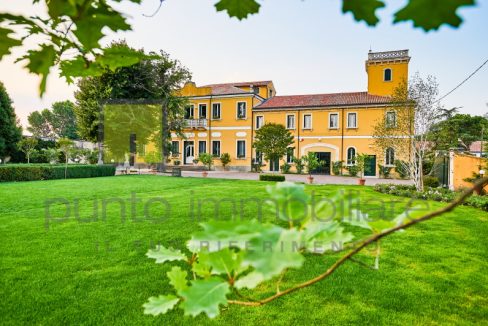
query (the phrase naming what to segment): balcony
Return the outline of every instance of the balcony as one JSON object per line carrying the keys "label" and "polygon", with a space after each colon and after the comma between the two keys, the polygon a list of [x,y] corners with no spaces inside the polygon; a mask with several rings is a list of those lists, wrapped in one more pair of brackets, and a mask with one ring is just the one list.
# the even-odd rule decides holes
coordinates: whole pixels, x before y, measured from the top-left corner
{"label": "balcony", "polygon": [[206,129],[207,127],[207,119],[185,119],[185,126],[186,128],[195,129]]}

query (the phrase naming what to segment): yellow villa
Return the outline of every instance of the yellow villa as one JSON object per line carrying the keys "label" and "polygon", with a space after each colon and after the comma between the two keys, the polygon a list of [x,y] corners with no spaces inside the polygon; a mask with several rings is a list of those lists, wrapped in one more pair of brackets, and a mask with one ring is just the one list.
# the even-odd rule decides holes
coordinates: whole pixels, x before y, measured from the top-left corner
{"label": "yellow villa", "polygon": [[[369,52],[365,66],[368,79],[367,91],[357,92],[325,94],[277,96],[273,81],[263,81],[214,84],[197,87],[194,83],[188,83],[182,90],[182,95],[188,98],[190,104],[186,109],[185,117],[187,124],[185,131],[185,138],[179,138],[176,134],[172,134],[172,162],[178,160],[183,165],[193,165],[199,154],[205,152],[213,154],[215,169],[222,169],[219,157],[224,153],[228,153],[231,159],[228,170],[250,171],[254,162],[262,161],[264,171],[279,171],[279,167],[286,162],[291,163],[293,172],[293,157],[300,157],[310,152],[315,152],[324,165],[317,173],[331,174],[331,164],[336,161],[343,161],[345,165],[354,164],[355,154],[364,153],[371,155],[364,175],[372,177],[378,176],[378,165],[393,166],[395,159],[406,159],[409,153],[395,153],[392,148],[380,153],[373,145],[373,126],[384,117],[394,125],[396,120],[396,114],[389,103],[394,89],[408,78],[408,66],[410,58],[407,50],[383,52]],[[252,143],[256,130],[270,122],[284,125],[293,135],[295,140],[287,156],[281,162],[263,162],[261,155],[253,150]]]}

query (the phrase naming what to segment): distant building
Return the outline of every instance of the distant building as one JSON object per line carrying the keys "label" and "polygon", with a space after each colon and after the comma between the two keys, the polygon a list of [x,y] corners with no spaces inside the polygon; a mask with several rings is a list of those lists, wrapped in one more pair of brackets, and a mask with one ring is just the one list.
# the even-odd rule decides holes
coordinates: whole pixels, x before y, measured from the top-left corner
{"label": "distant building", "polygon": [[488,142],[486,141],[483,142],[483,145],[481,141],[476,141],[472,143],[471,144],[469,148],[469,152],[474,155],[478,157],[487,156],[488,154]]}

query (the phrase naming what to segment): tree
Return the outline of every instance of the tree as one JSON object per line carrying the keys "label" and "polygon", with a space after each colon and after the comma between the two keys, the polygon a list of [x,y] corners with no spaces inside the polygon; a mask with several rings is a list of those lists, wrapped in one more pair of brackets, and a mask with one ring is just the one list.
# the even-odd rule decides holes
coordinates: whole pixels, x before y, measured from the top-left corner
{"label": "tree", "polygon": [[269,161],[273,161],[281,159],[288,151],[288,147],[294,143],[294,139],[290,131],[286,129],[284,125],[273,123],[266,123],[265,125],[256,131],[255,138],[253,145],[256,151],[264,154],[264,159]]}
{"label": "tree", "polygon": [[62,152],[65,158],[65,180],[67,177],[67,166],[71,151],[72,153],[74,143],[72,140],[65,138],[61,138],[57,141],[60,152]]}
{"label": "tree", "polygon": [[53,134],[52,127],[50,121],[52,120],[51,113],[48,109],[45,109],[41,111],[35,111],[31,112],[28,116],[28,121],[29,125],[27,128],[28,131],[31,132],[34,137],[39,138],[53,138]]}
{"label": "tree", "polygon": [[307,155],[306,155],[302,157],[302,161],[303,161],[308,174],[311,177],[314,170],[318,168],[322,165],[317,156],[316,153],[312,152],[308,152]]}
{"label": "tree", "polygon": [[[159,124],[157,129],[147,124],[148,114],[132,115],[130,119],[132,124],[137,124],[141,126],[147,126],[147,135],[151,134],[160,150],[162,166],[160,168],[164,170],[165,163],[170,151],[171,130],[183,137],[182,130],[184,126],[184,108],[188,99],[178,96],[180,90],[186,82],[191,81],[191,73],[176,60],[170,58],[169,54],[161,50],[159,54],[153,53],[145,55],[143,50],[137,50],[148,58],[129,67],[119,68],[114,72],[107,70],[99,77],[87,77],[80,80],[78,84],[79,90],[75,93],[76,103],[75,111],[79,127],[79,131],[82,138],[92,141],[98,141],[101,105],[105,100],[128,100],[128,106],[131,100],[153,101],[161,104],[161,108],[158,114]],[[109,48],[128,48],[127,44],[123,40],[111,44]],[[142,138],[138,137],[138,142],[142,143],[148,141],[147,137]],[[104,128],[111,127],[105,122],[107,117],[103,116]],[[129,115],[122,110],[121,114]]]}
{"label": "tree", "polygon": [[450,109],[442,108],[440,110],[440,114],[438,118],[441,119],[449,119],[451,118],[459,112],[459,107],[454,107]]}
{"label": "tree", "polygon": [[220,158],[222,165],[225,171],[226,166],[231,162],[231,158],[229,154],[230,153],[223,153]]}
{"label": "tree", "polygon": [[[108,30],[115,32],[132,30],[132,26],[128,23],[128,16],[114,8],[113,4],[104,0],[53,1],[43,0],[32,0],[33,3],[43,3],[48,10],[46,17],[27,17],[4,12],[0,12],[0,49],[0,60],[6,55],[10,54],[12,48],[22,46],[31,35],[43,40],[37,49],[31,49],[19,54],[18,61],[27,61],[25,66],[30,72],[40,76],[39,92],[42,97],[46,89],[47,79],[52,67],[59,63],[61,74],[70,84],[77,77],[101,76],[107,68],[114,72],[117,68],[130,66],[145,58],[144,54],[129,48],[101,48],[100,41]],[[457,13],[458,8],[465,6],[475,6],[475,0],[446,0],[441,11],[435,1],[409,0],[405,5],[394,13],[394,23],[412,21],[414,26],[428,31],[437,29],[444,24],[458,28],[463,20]],[[372,27],[380,21],[375,11],[386,6],[384,0],[342,0],[342,13],[351,13],[356,21],[363,21]],[[227,11],[229,16],[244,19],[250,14],[258,13],[261,5],[255,0],[220,0],[215,3],[216,11]],[[140,3],[140,0],[127,0],[127,2]],[[165,0],[160,0],[160,8]]]}
{"label": "tree", "polygon": [[408,157],[407,161],[399,161],[405,162],[405,166],[413,180],[418,191],[423,191],[423,169],[422,165],[427,153],[431,148],[429,133],[438,120],[441,111],[441,107],[437,99],[439,91],[437,82],[435,78],[430,76],[423,80],[417,72],[410,80],[408,84],[404,82],[395,90],[392,97],[391,106],[387,111],[396,113],[392,115],[385,114],[384,118],[377,121],[373,128],[374,130],[373,134],[375,146],[384,153],[387,148],[392,148],[395,153],[407,153]]}
{"label": "tree", "polygon": [[61,138],[77,139],[78,137],[76,130],[77,129],[75,113],[74,112],[74,104],[70,101],[65,101],[61,102],[57,102],[52,105],[51,109],[45,109],[41,111],[35,111],[29,114],[28,118],[29,126],[27,130],[31,132],[36,138],[52,138],[56,137]]}
{"label": "tree", "polygon": [[208,167],[209,172],[213,163],[213,156],[209,153],[203,153],[199,155],[198,160],[203,164]]}
{"label": "tree", "polygon": [[457,148],[462,147],[467,150],[473,142],[483,140],[481,139],[488,140],[488,119],[481,116],[472,116],[468,114],[457,114],[447,119],[439,122],[433,125],[429,133],[429,138],[434,144],[434,150],[448,150],[452,148]]}
{"label": "tree", "polygon": [[13,107],[12,106],[12,102],[3,84],[0,81],[0,159],[11,155],[15,152],[17,147],[17,143],[21,138],[21,134],[22,130],[20,126]]}
{"label": "tree", "polygon": [[31,157],[36,151],[35,147],[37,146],[38,142],[37,138],[31,137],[24,137],[18,142],[18,146],[21,151],[26,155],[28,165],[30,163],[30,159]]}

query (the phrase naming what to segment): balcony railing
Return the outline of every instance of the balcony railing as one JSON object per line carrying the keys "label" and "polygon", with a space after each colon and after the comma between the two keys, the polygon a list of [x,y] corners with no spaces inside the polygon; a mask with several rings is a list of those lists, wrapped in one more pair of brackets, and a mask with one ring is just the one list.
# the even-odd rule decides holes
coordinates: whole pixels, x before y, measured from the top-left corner
{"label": "balcony railing", "polygon": [[189,128],[207,128],[207,119],[185,119],[186,127]]}
{"label": "balcony railing", "polygon": [[371,60],[399,59],[408,58],[408,50],[399,50],[397,51],[377,52],[372,52],[368,53],[368,59]]}

